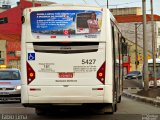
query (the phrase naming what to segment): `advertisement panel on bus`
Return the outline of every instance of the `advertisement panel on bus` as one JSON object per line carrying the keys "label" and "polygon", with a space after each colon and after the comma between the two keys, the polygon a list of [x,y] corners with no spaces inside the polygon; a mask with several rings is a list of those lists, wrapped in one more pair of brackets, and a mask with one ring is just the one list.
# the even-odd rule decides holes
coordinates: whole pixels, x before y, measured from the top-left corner
{"label": "advertisement panel on bus", "polygon": [[97,38],[100,36],[102,21],[102,12],[98,11],[88,10],[50,10],[46,11],[37,11],[31,12],[30,17],[31,25],[31,29],[33,37],[37,39],[46,38],[84,38]]}

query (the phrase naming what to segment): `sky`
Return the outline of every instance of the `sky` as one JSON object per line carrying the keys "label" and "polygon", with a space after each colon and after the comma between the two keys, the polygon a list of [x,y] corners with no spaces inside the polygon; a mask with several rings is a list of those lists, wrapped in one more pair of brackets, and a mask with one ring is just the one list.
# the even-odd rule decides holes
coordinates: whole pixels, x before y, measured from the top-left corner
{"label": "sky", "polygon": [[[115,8],[130,7],[142,7],[142,0],[108,0],[109,4],[109,8]],[[71,3],[86,4],[86,3],[89,4],[103,6],[107,4],[107,0],[37,0],[40,1],[50,1],[58,3]],[[154,15],[155,14],[156,14],[160,15],[160,0],[153,0]],[[146,0],[147,10],[146,12],[149,14],[150,12],[150,0]],[[15,6],[17,1],[20,1],[18,0],[8,0],[12,6]],[[4,0],[0,0],[0,5],[3,1]]]}

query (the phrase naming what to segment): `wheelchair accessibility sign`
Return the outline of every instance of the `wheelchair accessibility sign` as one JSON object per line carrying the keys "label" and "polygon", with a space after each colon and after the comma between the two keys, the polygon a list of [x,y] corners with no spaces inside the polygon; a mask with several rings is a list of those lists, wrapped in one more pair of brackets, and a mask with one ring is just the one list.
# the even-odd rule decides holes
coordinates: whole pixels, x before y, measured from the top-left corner
{"label": "wheelchair accessibility sign", "polygon": [[35,60],[35,53],[28,53],[28,60],[31,60],[29,61],[34,60]]}

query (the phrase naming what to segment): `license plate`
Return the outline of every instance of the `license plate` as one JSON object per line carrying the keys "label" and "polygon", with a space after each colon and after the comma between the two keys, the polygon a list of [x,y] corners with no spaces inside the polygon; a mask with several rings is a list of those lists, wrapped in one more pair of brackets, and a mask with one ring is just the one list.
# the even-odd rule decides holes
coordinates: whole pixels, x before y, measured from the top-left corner
{"label": "license plate", "polygon": [[67,73],[64,72],[63,73],[59,73],[59,78],[73,78],[73,73],[69,72],[65,72]]}
{"label": "license plate", "polygon": [[9,93],[7,92],[0,92],[0,95],[9,95]]}

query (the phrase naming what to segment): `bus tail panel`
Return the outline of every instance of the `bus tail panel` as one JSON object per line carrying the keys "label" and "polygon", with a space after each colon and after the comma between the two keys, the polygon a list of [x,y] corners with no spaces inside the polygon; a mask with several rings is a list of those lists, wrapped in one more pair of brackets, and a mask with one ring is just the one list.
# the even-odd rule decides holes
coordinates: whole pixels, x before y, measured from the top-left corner
{"label": "bus tail panel", "polygon": [[[105,69],[105,44],[107,43],[99,42],[89,42],[83,43],[85,42],[79,43],[58,43],[54,42],[52,43],[48,42],[50,43],[27,43],[27,51],[28,59],[26,65],[27,63],[27,68],[30,67],[27,71],[27,76],[29,76],[30,75],[30,70],[32,70],[33,71],[31,75],[33,79],[27,78],[29,82],[28,81],[28,85],[41,86],[39,85],[46,86],[44,85],[53,86],[60,86],[64,85],[73,86],[82,86],[87,85],[85,86],[103,85],[104,83],[105,78],[101,78],[101,77],[105,77],[105,75],[101,76]],[[103,72],[101,73],[96,74],[98,73],[97,72]]]}

